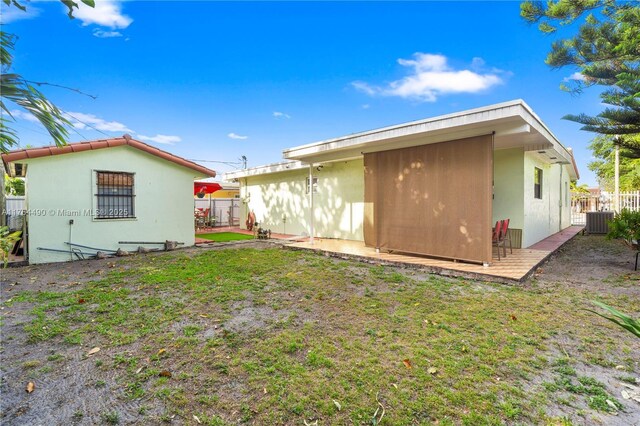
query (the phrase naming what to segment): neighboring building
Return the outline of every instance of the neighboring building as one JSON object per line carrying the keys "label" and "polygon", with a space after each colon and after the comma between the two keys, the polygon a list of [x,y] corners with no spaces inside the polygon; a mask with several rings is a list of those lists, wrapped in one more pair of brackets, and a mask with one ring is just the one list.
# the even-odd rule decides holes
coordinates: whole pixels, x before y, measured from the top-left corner
{"label": "neighboring building", "polygon": [[260,225],[273,231],[322,237],[365,241],[366,245],[384,250],[413,253],[489,264],[492,258],[491,229],[496,220],[509,218],[515,245],[527,247],[571,225],[569,181],[578,179],[578,172],[571,150],[564,147],[523,100],[509,102],[374,130],[287,149],[283,152],[286,162],[227,173],[223,179],[239,181],[244,217],[253,210]]}
{"label": "neighboring building", "polygon": [[210,193],[210,197],[214,199],[219,198],[226,198],[224,199],[233,198],[239,198],[239,194],[240,192],[239,188],[239,184],[235,182],[219,182],[222,187],[222,189],[211,194]]}
{"label": "neighboring building", "polygon": [[[198,178],[215,176],[215,171],[133,139],[128,135],[118,138],[70,144],[63,147],[46,147],[13,151],[2,155],[2,160],[10,175],[26,176],[27,242],[29,263],[68,261],[72,258],[69,253],[44,250],[48,249],[68,251],[70,247],[67,242],[103,249],[114,250],[121,248],[134,251],[139,245],[120,245],[120,241],[159,242],[167,240],[179,241],[187,246],[194,245],[193,180]],[[81,249],[88,253],[96,250]]]}
{"label": "neighboring building", "polygon": [[202,198],[194,194],[194,198],[199,199],[220,199],[239,198],[239,184],[236,182],[216,182],[204,180],[202,181],[197,181],[196,184],[198,183],[209,184],[214,183],[219,184],[221,188],[211,193],[206,193]]}

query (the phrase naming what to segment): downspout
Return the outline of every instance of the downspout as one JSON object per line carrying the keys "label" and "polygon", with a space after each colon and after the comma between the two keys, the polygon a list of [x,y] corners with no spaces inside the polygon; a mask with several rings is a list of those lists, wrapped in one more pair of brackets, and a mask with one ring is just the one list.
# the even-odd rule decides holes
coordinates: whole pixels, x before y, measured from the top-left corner
{"label": "downspout", "polygon": [[73,261],[73,247],[71,246],[72,240],[72,229],[74,222],[73,218],[68,221],[69,227],[69,234],[68,241],[70,245],[69,246],[70,261]]}
{"label": "downspout", "polygon": [[309,193],[310,215],[310,244],[313,245],[314,243],[314,208],[313,185],[313,163],[309,163],[309,187],[308,185]]}
{"label": "downspout", "polygon": [[559,190],[559,227],[558,232],[562,231],[562,220],[563,214],[562,216],[563,210],[563,177],[563,165],[562,163],[558,163],[560,168]]}
{"label": "downspout", "polygon": [[[488,228],[486,229],[491,229],[493,222],[493,210],[495,199],[495,138],[496,132],[495,130],[491,132],[491,189],[491,206],[489,220]],[[483,261],[483,267],[489,267],[493,258],[490,258],[489,262]],[[493,236],[489,235],[489,239],[488,240],[491,245],[491,254],[493,251],[493,246],[491,242]]]}

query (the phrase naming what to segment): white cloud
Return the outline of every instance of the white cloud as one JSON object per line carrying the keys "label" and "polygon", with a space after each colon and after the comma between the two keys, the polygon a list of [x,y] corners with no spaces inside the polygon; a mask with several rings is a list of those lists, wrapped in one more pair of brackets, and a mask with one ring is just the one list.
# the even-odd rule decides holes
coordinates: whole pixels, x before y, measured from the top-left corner
{"label": "white cloud", "polygon": [[32,19],[40,15],[41,9],[34,7],[30,4],[25,4],[27,10],[23,11],[18,8],[14,6],[7,6],[3,1],[0,6],[0,23],[4,25],[21,20],[25,20]]}
{"label": "white cloud", "polygon": [[97,28],[93,30],[93,34],[95,37],[102,38],[106,38],[121,37],[124,35],[118,31],[105,31],[101,29]]}
{"label": "white cloud", "polygon": [[360,107],[363,109],[369,109],[370,107],[370,105],[368,104],[364,104]]}
{"label": "white cloud", "polygon": [[568,77],[564,78],[565,83],[566,82],[571,81],[585,81],[585,76],[579,72],[575,72]]}
{"label": "white cloud", "polygon": [[[126,125],[116,121],[108,121],[98,117],[93,114],[89,114],[77,112],[66,112],[62,114],[70,121],[72,126],[77,129],[90,131],[97,130],[104,132],[116,132],[121,134],[128,133],[135,135],[139,140],[171,145],[182,141],[181,136],[157,134],[154,136],[149,136],[138,134],[126,126]],[[39,124],[39,120],[29,112],[15,109],[10,111],[11,115],[15,118]],[[246,136],[242,137],[238,139],[246,139]],[[234,134],[230,134],[229,136],[233,135],[238,136]]]}
{"label": "white cloud", "polygon": [[73,127],[80,129],[96,130],[112,132],[117,132],[126,133],[124,132],[135,133],[125,125],[116,121],[107,121],[92,114],[88,114],[76,112],[69,112],[65,114],[66,118],[72,123]]}
{"label": "white cloud", "polygon": [[242,136],[232,132],[233,133],[229,133],[228,136],[229,138],[239,140],[243,140],[248,139],[248,136]]}
{"label": "white cloud", "polygon": [[39,123],[39,120],[32,114],[31,113],[19,110],[11,110],[10,112],[13,117],[17,119],[21,119],[27,121],[33,122],[35,123]]}
{"label": "white cloud", "polygon": [[154,142],[156,143],[172,145],[183,140],[179,136],[175,136],[158,134],[152,137],[139,134],[137,136],[140,140]]}
{"label": "white cloud", "polygon": [[77,19],[81,20],[84,26],[94,24],[115,29],[123,29],[128,27],[134,20],[128,16],[122,14],[121,6],[120,2],[112,0],[97,0],[93,8],[79,1],[77,2],[79,6],[77,9],[74,9],[74,15]]}
{"label": "white cloud", "polygon": [[358,90],[370,96],[380,95],[385,96],[394,96],[421,101],[434,102],[441,95],[457,93],[477,93],[504,82],[499,75],[502,71],[494,68],[489,72],[482,71],[485,64],[481,58],[474,58],[471,65],[476,71],[466,69],[456,70],[448,66],[448,58],[443,55],[435,54],[427,54],[419,52],[413,55],[415,59],[398,59],[398,64],[412,69],[409,75],[401,79],[393,81],[384,87],[376,86],[360,81],[353,82],[352,86]]}
{"label": "white cloud", "polygon": [[351,83],[353,87],[362,92],[363,92],[368,95],[373,96],[377,94],[379,90],[379,88],[375,89],[368,84],[368,83],[360,81],[356,81]]}
{"label": "white cloud", "polygon": [[276,111],[274,112],[273,113],[273,117],[277,119],[290,119],[291,117],[290,115],[282,112]]}

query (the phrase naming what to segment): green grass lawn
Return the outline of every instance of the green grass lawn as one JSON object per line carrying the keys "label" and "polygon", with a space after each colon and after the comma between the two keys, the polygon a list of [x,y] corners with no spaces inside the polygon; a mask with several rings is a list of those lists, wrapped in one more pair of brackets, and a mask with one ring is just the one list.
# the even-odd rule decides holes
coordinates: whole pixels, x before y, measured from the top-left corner
{"label": "green grass lawn", "polygon": [[196,234],[196,237],[199,238],[210,240],[217,242],[224,242],[244,240],[250,240],[255,238],[251,235],[249,235],[231,232],[221,232],[217,233]]}
{"label": "green grass lawn", "polygon": [[[640,311],[640,301],[632,298],[581,294],[560,288],[551,291],[511,287],[427,275],[279,249],[212,250],[200,254],[176,253],[146,257],[132,269],[114,269],[104,278],[71,291],[19,292],[6,306],[29,302],[34,307],[24,328],[32,345],[84,345],[82,350],[95,346],[103,348],[90,362],[97,378],[116,377],[114,392],[127,399],[165,410],[160,419],[140,411],[140,423],[173,418],[192,424],[194,415],[204,424],[314,424],[376,424],[384,409],[383,425],[432,424],[572,424],[560,415],[548,414],[547,406],[561,402],[605,414],[620,404],[618,395],[611,395],[587,372],[574,370],[575,364],[588,362],[601,368],[617,367],[627,376],[637,368],[632,337],[591,313],[576,308],[596,297],[629,312]],[[564,351],[556,351],[554,341],[561,336]],[[226,234],[208,234],[213,238]]]}

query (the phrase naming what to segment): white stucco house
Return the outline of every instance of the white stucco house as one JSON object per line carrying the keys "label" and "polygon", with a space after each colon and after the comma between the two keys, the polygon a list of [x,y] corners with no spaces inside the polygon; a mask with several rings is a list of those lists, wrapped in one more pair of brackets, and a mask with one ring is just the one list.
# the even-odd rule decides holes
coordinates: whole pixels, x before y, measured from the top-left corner
{"label": "white stucco house", "polygon": [[223,179],[239,181],[244,217],[252,210],[259,224],[276,232],[361,241],[377,249],[418,254],[490,264],[492,258],[491,228],[497,220],[509,218],[514,247],[527,247],[565,228],[570,226],[570,181],[579,178],[572,151],[564,146],[523,100],[507,102],[317,142],[284,150],[284,162],[226,173]]}
{"label": "white stucco house", "polygon": [[194,221],[193,198],[194,179],[215,176],[214,171],[124,135],[124,137],[69,144],[63,147],[47,147],[17,150],[2,154],[3,165],[11,176],[26,176],[26,196],[27,226],[26,239],[27,257],[30,264],[73,260],[69,243],[78,244],[77,249],[90,253],[96,252],[81,246],[110,250],[136,250],[138,244],[122,244],[121,242],[152,242],[177,241],[187,246],[194,245]]}

